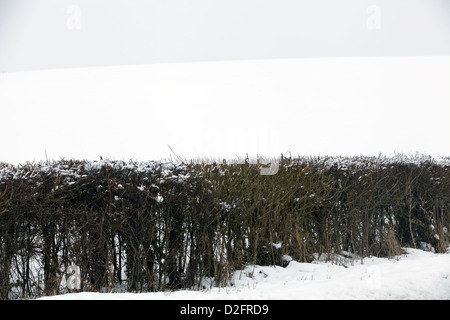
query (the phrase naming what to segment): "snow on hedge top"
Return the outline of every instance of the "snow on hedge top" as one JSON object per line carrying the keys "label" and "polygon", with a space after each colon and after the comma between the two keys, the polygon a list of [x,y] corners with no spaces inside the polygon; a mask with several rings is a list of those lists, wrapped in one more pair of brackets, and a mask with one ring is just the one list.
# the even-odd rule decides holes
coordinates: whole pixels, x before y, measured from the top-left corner
{"label": "snow on hedge top", "polygon": [[107,160],[102,160],[96,161],[83,161],[65,160],[49,162],[27,163],[23,165],[14,166],[9,164],[0,163],[0,180],[11,178],[16,179],[34,179],[39,178],[45,175],[52,175],[63,176],[69,179],[78,179],[93,174],[98,173],[102,170],[109,169],[126,173],[132,172],[142,174],[153,174],[158,173],[166,179],[174,178],[177,179],[182,179],[186,177],[186,166],[168,162],[160,162],[152,161],[144,162]]}
{"label": "snow on hedge top", "polygon": [[[34,179],[39,178],[45,175],[55,175],[65,177],[67,181],[79,179],[88,175],[98,173],[102,170],[109,169],[116,171],[120,171],[125,174],[135,173],[147,175],[156,174],[162,179],[175,179],[179,181],[186,179],[189,175],[189,170],[186,164],[175,163],[171,161],[149,161],[143,162],[102,159],[97,161],[84,161],[70,160],[50,161],[34,163],[28,163],[15,166],[7,163],[0,163],[0,181],[7,179]],[[435,158],[430,156],[417,154],[412,156],[400,154],[394,157],[367,157],[363,156],[357,157],[331,157],[325,156],[292,158],[284,164],[286,170],[294,166],[304,164],[308,167],[313,166],[326,170],[333,168],[343,171],[351,169],[373,170],[384,169],[395,164],[407,164],[420,166],[433,165],[442,166],[446,171],[450,166],[450,157]],[[209,165],[204,160],[200,165]],[[234,162],[231,162],[224,165],[232,165]]]}

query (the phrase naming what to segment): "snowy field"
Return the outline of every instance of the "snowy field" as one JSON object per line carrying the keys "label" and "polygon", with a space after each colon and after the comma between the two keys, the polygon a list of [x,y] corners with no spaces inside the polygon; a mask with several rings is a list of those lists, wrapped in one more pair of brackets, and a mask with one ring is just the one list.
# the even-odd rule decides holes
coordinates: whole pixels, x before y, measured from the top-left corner
{"label": "snowy field", "polygon": [[450,249],[443,255],[417,249],[405,249],[406,254],[390,259],[369,257],[362,260],[338,257],[338,264],[316,260],[311,263],[299,263],[293,260],[285,267],[253,266],[241,271],[236,272],[233,285],[223,288],[214,288],[201,291],[186,291],[147,293],[79,293],[40,298],[44,300],[52,299],[85,300],[225,300],[379,300],[450,300]]}
{"label": "snowy field", "polygon": [[450,120],[450,57],[422,56],[418,57],[364,57],[285,59],[158,64],[49,70],[0,74],[0,105],[3,121],[0,127],[0,136],[7,137],[2,146],[1,161],[12,163],[65,158],[96,160],[100,157],[127,161],[132,158],[141,161],[165,159],[175,154],[189,158],[232,158],[258,155],[279,157],[281,153],[305,156],[334,155],[353,156],[392,155],[396,153],[413,154],[417,152],[434,156],[445,156],[449,154]]}

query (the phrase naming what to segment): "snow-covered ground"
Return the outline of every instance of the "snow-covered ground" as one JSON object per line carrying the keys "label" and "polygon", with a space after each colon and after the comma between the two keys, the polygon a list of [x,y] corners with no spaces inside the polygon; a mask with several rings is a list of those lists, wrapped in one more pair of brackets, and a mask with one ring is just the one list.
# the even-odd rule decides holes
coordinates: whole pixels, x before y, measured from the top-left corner
{"label": "snow-covered ground", "polygon": [[254,156],[259,154],[270,157],[289,152],[293,155],[344,155],[349,156],[403,153],[421,153],[436,156],[449,155],[450,81],[450,57],[423,56],[419,57],[365,57],[285,59],[183,63],[49,70],[0,74],[0,107],[1,117],[0,136],[5,137],[0,160],[12,163],[67,158],[98,160],[100,156],[120,160],[134,159],[143,161],[163,159],[173,155],[172,151],[183,157],[217,158]]}
{"label": "snow-covered ground", "polygon": [[293,260],[285,267],[259,266],[250,266],[243,270],[235,273],[233,285],[223,288],[214,288],[202,291],[190,291],[186,290],[173,292],[141,293],[79,293],[40,298],[43,299],[75,299],[88,300],[97,299],[106,300],[110,299],[125,300],[253,300],[282,300],[321,299],[345,300],[380,299],[386,300],[393,299],[422,300],[427,299],[450,300],[450,250],[445,254],[438,254],[417,249],[406,248],[406,254],[391,259],[370,257],[361,260],[357,259],[341,258],[334,263],[317,260],[311,263],[299,263]]}

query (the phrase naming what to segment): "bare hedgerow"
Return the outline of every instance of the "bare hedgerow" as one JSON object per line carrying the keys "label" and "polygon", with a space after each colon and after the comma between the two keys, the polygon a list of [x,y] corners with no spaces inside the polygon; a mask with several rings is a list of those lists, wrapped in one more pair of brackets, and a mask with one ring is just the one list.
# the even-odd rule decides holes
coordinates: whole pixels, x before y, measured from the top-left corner
{"label": "bare hedgerow", "polygon": [[[233,273],[249,264],[285,266],[291,259],[308,262],[321,252],[329,260],[338,259],[339,255],[392,257],[402,253],[402,247],[421,247],[425,244],[438,252],[446,252],[450,239],[450,164],[449,159],[365,157],[282,157],[277,161],[278,171],[270,175],[262,175],[258,162],[248,160],[243,162],[204,160],[174,162],[92,161],[64,160],[15,166],[0,164],[0,299],[36,297],[78,291],[113,291],[124,290],[138,292],[204,288],[206,282],[211,286],[227,286]],[[74,264],[79,270],[77,286],[67,286]]]}

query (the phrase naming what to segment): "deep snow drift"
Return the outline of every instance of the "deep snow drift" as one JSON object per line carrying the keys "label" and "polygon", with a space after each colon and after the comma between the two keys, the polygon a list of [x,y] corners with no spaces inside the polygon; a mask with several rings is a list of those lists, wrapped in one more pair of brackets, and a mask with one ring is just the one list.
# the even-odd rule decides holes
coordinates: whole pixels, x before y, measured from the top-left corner
{"label": "deep snow drift", "polygon": [[362,260],[340,257],[335,257],[334,263],[318,259],[310,263],[299,263],[293,260],[285,267],[259,266],[249,266],[244,270],[236,272],[232,284],[224,288],[211,288],[200,291],[191,291],[185,290],[173,292],[141,293],[78,293],[46,297],[40,299],[121,299],[136,300],[140,299],[159,300],[164,299],[185,300],[256,300],[263,299],[267,300],[334,299],[342,300],[361,299],[404,299],[411,300],[440,299],[445,300],[450,299],[450,248],[445,255],[422,250],[407,248],[404,255],[389,259],[385,258],[368,257]]}

